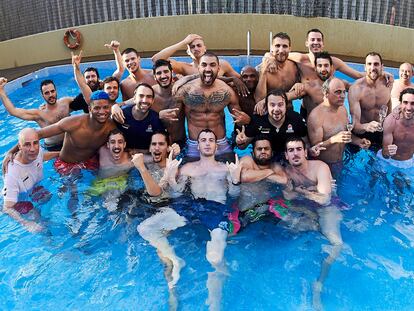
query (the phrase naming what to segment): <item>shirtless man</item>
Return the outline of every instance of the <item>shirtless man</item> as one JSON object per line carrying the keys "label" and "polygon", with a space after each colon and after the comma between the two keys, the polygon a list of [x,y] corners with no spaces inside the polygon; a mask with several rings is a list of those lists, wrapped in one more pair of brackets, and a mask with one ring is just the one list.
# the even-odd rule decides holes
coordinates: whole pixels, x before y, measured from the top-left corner
{"label": "shirtless man", "polygon": [[[189,34],[186,38],[179,42],[171,46],[165,48],[159,52],[152,56],[152,61],[155,63],[157,60],[162,59],[170,60],[174,73],[179,74],[185,76],[194,74],[198,74],[198,70],[201,58],[207,50],[207,48],[202,37],[196,34]],[[240,76],[231,66],[227,61],[223,60],[219,60],[220,69],[217,76],[237,77],[238,79]],[[187,54],[192,58],[193,62],[189,64],[189,63],[182,62],[170,59],[179,49],[187,49]]]}
{"label": "shirtless man", "polygon": [[400,94],[400,108],[398,112],[393,112],[384,120],[384,135],[382,149],[377,153],[384,158],[392,158],[387,160],[394,166],[407,168],[414,167],[414,156],[413,158],[414,150],[414,88],[405,88]]}
{"label": "shirtless man", "polygon": [[109,134],[108,138],[107,143],[100,147],[99,152],[99,168],[98,177],[103,178],[120,176],[126,174],[130,170],[132,166],[131,159],[129,153],[125,151],[126,146],[126,142],[124,136],[121,131],[117,129],[113,129]]}
{"label": "shirtless man", "polygon": [[[99,78],[99,74],[97,69],[93,67],[89,67],[84,70],[83,77],[86,83],[90,90],[88,97],[88,99],[91,93],[100,89],[104,88],[104,84]],[[104,46],[112,50],[115,56],[117,68],[111,76],[114,77],[119,81],[123,74],[124,70],[122,63],[122,57],[119,50],[120,43],[114,40]],[[89,109],[88,102],[86,102],[83,94],[86,91],[80,87],[82,92],[76,96],[70,105],[70,109],[73,111],[83,110],[85,113],[89,113]],[[72,63],[74,66],[74,61],[80,63],[82,51],[81,51],[76,60],[72,52]],[[75,70],[75,78],[77,81],[78,85],[80,85],[79,77],[77,77],[76,67]],[[77,64],[77,69],[79,69],[79,64]],[[106,78],[105,81],[109,82]]]}
{"label": "shirtless man", "polygon": [[382,141],[382,124],[379,123],[379,112],[382,106],[387,106],[389,114],[391,111],[391,98],[390,100],[391,87],[387,87],[385,81],[383,74],[383,68],[382,57],[377,52],[371,52],[366,55],[365,66],[366,76],[355,81],[349,90],[349,98],[350,109],[354,126],[354,133],[361,138],[366,138],[376,147],[380,148]]}
{"label": "shirtless man", "polygon": [[242,111],[246,113],[251,117],[253,116],[254,110],[256,103],[254,96],[257,85],[259,79],[259,75],[255,68],[251,66],[247,65],[242,68],[241,73],[241,79],[248,89],[249,93],[246,97],[243,96],[239,98],[239,104]]}
{"label": "shirtless man", "polygon": [[340,79],[332,78],[325,81],[322,86],[322,90],[324,97],[323,102],[314,109],[310,114],[308,120],[308,133],[311,145],[318,145],[321,151],[318,158],[328,164],[334,177],[338,177],[343,167],[342,163],[343,153],[345,148],[345,144],[352,142],[362,148],[366,149],[370,146],[370,142],[366,139],[362,139],[352,135],[347,129],[348,119],[348,115],[344,106],[344,102],[346,95],[345,85]]}
{"label": "shirtless man", "polygon": [[[304,54],[296,52],[289,53],[289,59],[296,62],[300,68],[301,74],[301,78],[302,82],[305,82],[318,79],[317,73],[315,69],[315,53],[322,52],[324,48],[324,37],[322,32],[318,29],[312,29],[307,32],[307,35],[305,45],[308,49],[308,53]],[[351,68],[344,62],[340,59],[336,57],[332,57],[333,70],[337,70],[355,79],[363,77],[363,73],[361,73]]]}
{"label": "shirtless man", "polygon": [[303,97],[302,106],[301,104],[300,112],[301,116],[306,119],[314,108],[318,106],[323,100],[324,96],[322,92],[322,86],[324,82],[332,76],[334,71],[333,67],[332,58],[327,52],[316,52],[315,55],[315,70],[317,74],[317,79],[310,80],[304,83],[298,83],[294,85],[290,91],[286,94],[288,99],[291,100]]}
{"label": "shirtless man", "polygon": [[290,180],[283,192],[285,199],[292,200],[295,206],[307,206],[305,208],[317,213],[321,232],[329,241],[333,246],[328,257],[323,261],[320,274],[317,281],[313,284],[313,305],[315,309],[320,310],[321,306],[320,295],[324,281],[328,275],[330,267],[339,255],[342,248],[343,243],[340,230],[340,223],[342,219],[342,215],[336,206],[330,203],[332,191],[332,179],[329,168],[324,162],[317,160],[307,160],[307,154],[304,141],[299,138],[292,137],[287,140],[286,145],[285,157],[289,163],[285,170],[287,175]]}
{"label": "shirtless man", "polygon": [[[41,82],[40,89],[43,97],[46,102],[44,109],[32,109],[16,108],[10,100],[5,92],[4,87],[7,82],[6,78],[0,77],[0,98],[7,111],[13,116],[29,121],[35,121],[42,128],[55,123],[69,115],[69,104],[72,102],[73,98],[69,97],[65,97],[57,100],[57,95],[56,88],[52,80],[45,80]],[[48,137],[45,141],[45,148],[50,151],[58,151],[62,146],[63,134],[57,134],[54,136]]]}
{"label": "shirtless man", "polygon": [[207,287],[209,291],[209,297],[207,301],[211,308],[216,310],[220,304],[221,291],[220,272],[224,267],[224,251],[226,247],[226,240],[229,232],[228,208],[225,204],[227,199],[227,192],[231,197],[235,197],[239,195],[240,174],[241,168],[239,164],[237,156],[235,163],[225,163],[217,162],[214,157],[218,147],[215,133],[208,129],[204,129],[199,132],[198,143],[198,148],[200,152],[200,160],[195,162],[187,163],[178,170],[179,161],[175,160],[169,163],[165,171],[165,177],[172,189],[178,192],[183,192],[188,183],[192,194],[196,201],[191,202],[191,206],[184,207],[181,203],[174,205],[174,209],[181,215],[187,218],[185,214],[189,214],[189,219],[194,219],[194,209],[201,208],[197,213],[196,217],[210,230],[211,241],[207,241],[206,252],[206,258],[217,271],[208,274]]}
{"label": "shirtless man", "polygon": [[39,223],[40,214],[34,207],[30,201],[41,202],[48,201],[52,195],[45,188],[35,185],[43,179],[43,161],[46,161],[57,156],[58,152],[43,152],[40,148],[39,139],[35,130],[30,128],[25,128],[19,132],[18,151],[13,162],[9,162],[4,178],[3,198],[4,202],[3,207],[3,212],[9,215],[25,227],[30,232],[39,232],[44,229]]}
{"label": "shirtless man", "polygon": [[[74,73],[75,79],[80,89],[83,96],[85,103],[89,104],[91,95],[93,91],[85,78],[81,73],[80,69],[80,65],[82,57],[82,50],[79,55],[75,55],[72,51],[72,62]],[[109,97],[110,104],[113,105],[117,99],[119,95],[119,79],[113,76],[109,76],[102,81],[103,89],[108,95]]]}
{"label": "shirtless man", "polygon": [[154,103],[151,108],[153,110],[159,113],[160,118],[170,135],[170,142],[177,143],[183,148],[186,141],[186,135],[184,122],[185,118],[184,111],[177,107],[175,99],[172,94],[173,80],[173,74],[172,67],[169,61],[159,59],[153,64],[153,72],[154,78],[157,82],[157,85],[153,86],[155,94]]}
{"label": "shirtless man", "polygon": [[127,48],[121,53],[124,65],[127,69],[130,75],[122,81],[120,85],[122,94],[123,101],[126,101],[134,96],[134,92],[138,84],[142,83],[146,83],[152,86],[156,84],[151,71],[140,68],[140,58],[137,51],[132,48]]}
{"label": "shirtless man", "polygon": [[[291,49],[291,41],[289,36],[285,33],[280,32],[273,36],[272,46],[269,57],[265,57],[261,66],[259,79],[255,94],[256,103],[263,100],[268,92],[277,89],[287,92],[290,90],[295,83],[300,81],[300,73],[296,63],[288,59],[289,53]],[[269,71],[269,67],[274,65],[276,63],[276,70],[271,72]],[[291,109],[291,104],[289,104],[287,108]]]}
{"label": "shirtless man", "polygon": [[55,163],[55,168],[60,161],[65,171],[72,166],[80,167],[82,163],[87,167],[89,166],[86,162],[95,156],[100,147],[106,143],[109,132],[115,128],[115,124],[109,119],[110,113],[109,95],[103,91],[96,91],[91,95],[90,110],[89,114],[78,115],[65,118],[56,123],[43,128],[38,131],[39,138],[44,138],[60,134],[64,134],[65,138],[63,142],[63,146],[59,154],[59,159]]}
{"label": "shirtless man", "polygon": [[233,89],[224,82],[220,80],[216,79],[220,70],[219,61],[216,55],[207,51],[200,59],[199,70],[199,78],[191,81],[180,88],[175,96],[178,104],[183,104],[186,117],[187,117],[189,138],[187,142],[188,150],[186,155],[190,158],[199,158],[199,153],[196,140],[201,130],[205,128],[211,129],[217,136],[218,151],[216,156],[232,155],[232,150],[226,139],[226,131],[224,119],[224,109],[227,105],[229,110],[232,114],[236,124],[248,124],[250,121],[250,117],[240,109],[238,98]]}
{"label": "shirtless man", "polygon": [[[184,265],[184,261],[176,255],[167,238],[168,233],[186,224],[186,219],[182,216],[178,215],[172,208],[166,206],[158,209],[156,213],[140,223],[137,228],[139,234],[153,246],[157,249],[158,254],[167,267],[166,272],[170,293],[170,304],[175,302],[171,300],[174,299],[174,293],[171,291],[178,281],[180,276],[180,270]],[[146,191],[149,196],[154,198],[161,197],[168,197],[168,183],[162,177],[168,161],[171,162],[180,152],[180,147],[176,144],[169,146],[168,136],[161,131],[160,133],[154,133],[151,139],[150,152],[151,156],[149,157],[141,153],[133,155],[132,162],[139,172],[144,182]]]}
{"label": "shirtless man", "polygon": [[87,194],[91,196],[100,196],[103,201],[103,206],[111,212],[118,209],[118,203],[120,195],[126,190],[128,183],[128,173],[133,166],[129,153],[125,150],[126,144],[123,134],[117,129],[113,129],[109,134],[106,144],[100,147],[99,152],[99,165],[98,176],[92,183],[91,187],[87,190]]}
{"label": "shirtless man", "polygon": [[414,84],[411,80],[413,76],[413,66],[409,63],[404,63],[400,65],[399,70],[399,75],[400,79],[395,80],[391,91],[391,95],[392,107],[393,109],[399,105],[400,94],[404,89],[409,88],[414,88]]}

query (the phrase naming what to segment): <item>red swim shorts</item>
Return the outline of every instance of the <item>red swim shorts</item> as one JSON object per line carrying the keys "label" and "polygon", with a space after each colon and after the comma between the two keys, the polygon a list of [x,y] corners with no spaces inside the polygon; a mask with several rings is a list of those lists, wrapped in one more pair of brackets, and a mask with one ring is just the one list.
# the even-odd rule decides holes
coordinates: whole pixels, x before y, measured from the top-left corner
{"label": "red swim shorts", "polygon": [[67,176],[68,175],[75,174],[79,173],[82,169],[91,170],[96,170],[99,168],[99,164],[98,160],[96,156],[93,156],[93,157],[85,161],[81,162],[71,163],[63,161],[60,157],[57,158],[54,164],[54,166],[56,170],[59,174]]}

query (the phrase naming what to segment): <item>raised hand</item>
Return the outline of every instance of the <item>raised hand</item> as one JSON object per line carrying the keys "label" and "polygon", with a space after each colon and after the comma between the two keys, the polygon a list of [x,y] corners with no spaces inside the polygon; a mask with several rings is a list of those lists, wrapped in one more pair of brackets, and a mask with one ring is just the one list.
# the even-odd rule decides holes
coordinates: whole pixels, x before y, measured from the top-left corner
{"label": "raised hand", "polygon": [[173,143],[170,147],[169,145],[168,152],[171,153],[172,153],[172,158],[175,158],[180,154],[181,150],[180,146],[177,143]]}
{"label": "raised hand", "polygon": [[250,118],[248,114],[244,112],[234,108],[232,110],[231,116],[233,117],[234,123],[239,124],[249,124],[250,122]]}
{"label": "raised hand", "polygon": [[142,153],[138,153],[134,154],[131,160],[131,161],[138,170],[144,169],[145,168],[144,159],[144,154]]}
{"label": "raised hand", "polygon": [[184,38],[183,42],[188,45],[192,42],[197,39],[199,39],[203,40],[203,39],[200,35],[196,34],[190,34],[188,35],[187,35],[185,39]]}
{"label": "raised hand", "polygon": [[72,65],[78,68],[79,68],[81,62],[82,56],[82,51],[83,53],[82,49],[79,53],[79,55],[75,55],[72,51],[71,53],[72,61]]}
{"label": "raised hand", "polygon": [[248,142],[248,138],[245,133],[245,127],[243,124],[241,132],[239,129],[236,129],[237,134],[236,139],[236,144],[239,145],[243,145]]}
{"label": "raised hand", "polygon": [[116,41],[117,40],[113,40],[108,44],[103,45],[108,48],[113,50],[114,51],[118,50],[120,46],[120,42]]}
{"label": "raised hand", "polygon": [[3,91],[4,90],[4,86],[5,86],[8,80],[4,77],[0,77],[0,91]]}
{"label": "raised hand", "polygon": [[231,162],[232,163],[226,162],[226,164],[227,168],[231,177],[233,184],[239,184],[240,182],[241,167],[237,154],[235,154],[235,163]]}
{"label": "raised hand", "polygon": [[326,147],[323,147],[323,142],[321,142],[313,146],[309,149],[309,152],[312,157],[318,157],[320,155],[320,151],[326,150]]}

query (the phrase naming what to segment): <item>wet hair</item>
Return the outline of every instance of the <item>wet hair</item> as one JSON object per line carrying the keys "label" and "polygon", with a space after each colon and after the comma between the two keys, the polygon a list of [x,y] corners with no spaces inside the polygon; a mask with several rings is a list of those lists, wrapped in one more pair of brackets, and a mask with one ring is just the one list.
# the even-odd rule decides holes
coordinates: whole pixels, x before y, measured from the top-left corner
{"label": "wet hair", "polygon": [[378,56],[380,60],[380,63],[383,64],[382,56],[378,53],[373,51],[371,52],[370,52],[365,56],[365,60],[368,56]]}
{"label": "wet hair", "polygon": [[92,71],[95,72],[98,79],[99,81],[100,75],[99,77],[98,69],[94,67],[89,67],[84,70],[84,75],[87,71],[88,72]]}
{"label": "wet hair", "polygon": [[327,59],[329,60],[331,67],[333,64],[332,58],[328,52],[318,52],[316,53],[315,54],[315,59],[314,64],[316,68],[317,63],[317,59]]}
{"label": "wet hair", "polygon": [[116,81],[118,86],[118,88],[120,83],[118,79],[118,78],[111,76],[106,77],[102,82],[103,82],[103,86],[104,85],[111,82]]}
{"label": "wet hair", "polygon": [[199,140],[199,138],[202,133],[212,133],[214,136],[216,141],[217,141],[217,137],[215,133],[211,129],[205,128],[206,129],[202,129],[199,133],[197,137],[197,143]]}
{"label": "wet hair", "polygon": [[217,64],[219,64],[219,60],[218,56],[214,53],[209,51],[207,51],[201,56],[204,57],[212,57],[216,58]]}
{"label": "wet hair", "polygon": [[408,88],[404,89],[403,91],[401,91],[399,99],[399,100],[401,104],[402,100],[403,95],[407,94],[411,94],[414,95],[414,88]]}
{"label": "wet hair", "polygon": [[123,133],[118,128],[114,128],[116,129],[111,130],[108,135],[108,139],[107,139],[109,142],[109,139],[111,136],[119,134],[123,136],[123,137],[125,141],[125,137]]}
{"label": "wet hair", "polygon": [[41,81],[40,88],[41,93],[43,93],[42,91],[42,87],[46,85],[52,84],[56,90],[56,87],[53,81],[54,80],[47,79],[45,80]]}
{"label": "wet hair", "polygon": [[285,150],[287,153],[287,147],[288,143],[293,142],[301,142],[303,146],[304,149],[306,149],[306,144],[305,142],[301,137],[297,136],[290,136],[286,139],[285,146]]}
{"label": "wet hair", "polygon": [[269,135],[264,134],[260,134],[256,136],[255,136],[252,142],[253,149],[254,149],[256,144],[258,141],[262,141],[264,140],[268,141],[271,147],[272,147],[271,140],[269,136]]}
{"label": "wet hair", "polygon": [[153,99],[155,97],[155,93],[152,87],[152,86],[147,83],[139,83],[136,87],[134,91],[134,97],[137,91],[140,86],[143,86],[150,89],[152,92]]}
{"label": "wet hair", "polygon": [[163,66],[167,66],[172,73],[172,66],[170,62],[170,61],[163,59],[158,59],[154,64],[152,68],[154,76],[156,72],[156,70],[157,68]]}
{"label": "wet hair", "polygon": [[138,57],[138,53],[136,49],[132,48],[128,48],[124,49],[121,53],[121,55],[128,54],[132,52],[134,52]]}
{"label": "wet hair", "polygon": [[284,91],[280,89],[274,89],[267,94],[265,98],[265,104],[267,108],[268,102],[268,98],[273,95],[274,96],[278,96],[282,97],[285,103],[286,106],[288,102],[288,101],[287,97]]}
{"label": "wet hair", "polygon": [[276,34],[272,37],[272,41],[276,38],[278,38],[288,40],[289,44],[290,47],[291,43],[291,39],[287,33],[283,32],[280,32]]}
{"label": "wet hair", "polygon": [[157,130],[152,134],[151,139],[151,143],[152,141],[152,137],[153,139],[154,135],[160,134],[160,135],[164,136],[165,139],[167,143],[167,145],[170,145],[169,135],[167,131],[165,130]]}
{"label": "wet hair", "polygon": [[310,29],[307,33],[306,38],[308,38],[309,34],[312,32],[320,33],[322,37],[322,40],[324,40],[324,35],[321,30],[320,30],[316,28],[312,28],[314,29]]}

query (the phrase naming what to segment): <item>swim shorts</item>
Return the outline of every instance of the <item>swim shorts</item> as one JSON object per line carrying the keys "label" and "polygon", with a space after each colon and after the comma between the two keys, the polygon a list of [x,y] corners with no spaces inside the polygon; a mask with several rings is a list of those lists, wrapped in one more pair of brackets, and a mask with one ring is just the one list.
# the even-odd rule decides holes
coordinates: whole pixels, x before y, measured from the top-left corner
{"label": "swim shorts", "polygon": [[119,176],[106,178],[98,178],[93,181],[92,185],[88,190],[87,192],[92,196],[99,196],[106,192],[111,191],[117,190],[121,192],[122,192],[126,189],[127,185],[127,183],[128,175],[123,175]]}
{"label": "swim shorts", "polygon": [[96,156],[93,156],[93,157],[85,161],[81,162],[71,163],[63,161],[59,156],[56,160],[55,159],[54,166],[55,168],[58,173],[65,176],[79,173],[82,169],[91,170],[97,170],[99,166],[99,164],[98,160]]}
{"label": "swim shorts", "polygon": [[[232,149],[229,143],[228,142],[226,137],[217,140],[217,147],[216,156],[219,156],[224,154],[233,153]],[[187,151],[186,156],[190,158],[199,158],[200,156],[199,150],[197,149],[198,145],[198,142],[190,139],[188,139],[187,142]]]}
{"label": "swim shorts", "polygon": [[280,197],[272,198],[265,202],[256,204],[255,206],[242,212],[238,209],[236,204],[233,205],[233,209],[232,213],[228,217],[229,221],[233,230],[228,232],[235,234],[243,228],[249,224],[260,220],[266,217],[271,218],[277,221],[285,218],[288,213],[290,205],[290,201],[284,199]]}
{"label": "swim shorts", "polygon": [[30,212],[34,207],[32,203],[29,201],[20,201],[22,202],[17,202],[13,207],[15,210],[21,214],[26,214]]}
{"label": "swim shorts", "polygon": [[189,223],[196,224],[201,224],[210,230],[217,228],[227,231],[231,233],[232,231],[232,224],[228,219],[228,215],[232,212],[231,208],[221,203],[209,200],[201,199],[189,200],[188,197],[180,197],[171,202],[171,207],[181,216],[185,217]]}
{"label": "swim shorts", "polygon": [[414,156],[410,159],[402,161],[397,160],[390,158],[384,158],[382,154],[382,149],[380,149],[377,153],[377,157],[379,158],[383,161],[395,167],[400,168],[406,169],[414,167]]}

